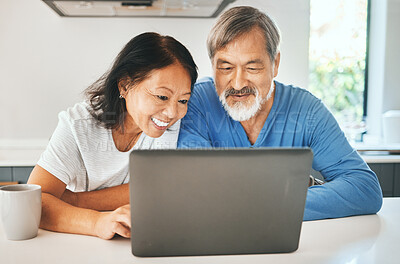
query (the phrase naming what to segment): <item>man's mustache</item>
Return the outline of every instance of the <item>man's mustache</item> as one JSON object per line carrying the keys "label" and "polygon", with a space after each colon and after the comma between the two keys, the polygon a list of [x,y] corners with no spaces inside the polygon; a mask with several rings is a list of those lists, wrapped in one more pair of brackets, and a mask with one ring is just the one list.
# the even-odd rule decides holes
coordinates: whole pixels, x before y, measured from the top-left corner
{"label": "man's mustache", "polygon": [[239,95],[256,94],[256,89],[252,87],[246,86],[239,90],[237,90],[233,88],[231,88],[225,91],[225,97],[227,97],[231,95]]}

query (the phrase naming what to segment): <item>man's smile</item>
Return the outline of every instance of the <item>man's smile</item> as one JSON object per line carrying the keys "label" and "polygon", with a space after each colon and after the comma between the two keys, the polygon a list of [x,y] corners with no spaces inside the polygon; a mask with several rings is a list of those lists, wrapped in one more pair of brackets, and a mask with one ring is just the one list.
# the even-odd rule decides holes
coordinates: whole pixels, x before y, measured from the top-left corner
{"label": "man's smile", "polygon": [[246,101],[249,97],[249,96],[253,94],[237,94],[235,95],[230,95],[227,97],[232,97],[233,100],[238,101]]}

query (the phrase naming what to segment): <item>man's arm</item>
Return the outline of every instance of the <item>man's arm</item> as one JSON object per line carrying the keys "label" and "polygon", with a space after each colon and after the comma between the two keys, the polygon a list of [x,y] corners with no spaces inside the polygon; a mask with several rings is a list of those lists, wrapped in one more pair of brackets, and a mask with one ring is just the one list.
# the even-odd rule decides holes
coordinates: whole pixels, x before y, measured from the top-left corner
{"label": "man's arm", "polygon": [[326,183],[320,186],[311,186],[308,191],[304,216],[304,220],[311,220],[342,217],[354,215],[371,214],[378,212],[382,204],[382,192],[377,178],[357,152],[351,147],[333,116],[321,102],[314,108],[312,120],[315,120],[313,129],[311,129],[310,139],[309,143],[314,153],[313,168],[318,171],[324,176]]}
{"label": "man's arm", "polygon": [[117,186],[111,187],[100,190],[84,192],[72,192],[66,189],[62,195],[60,199],[71,205],[82,208],[90,209],[98,211],[112,211],[124,205],[129,204],[129,184],[125,184]]}

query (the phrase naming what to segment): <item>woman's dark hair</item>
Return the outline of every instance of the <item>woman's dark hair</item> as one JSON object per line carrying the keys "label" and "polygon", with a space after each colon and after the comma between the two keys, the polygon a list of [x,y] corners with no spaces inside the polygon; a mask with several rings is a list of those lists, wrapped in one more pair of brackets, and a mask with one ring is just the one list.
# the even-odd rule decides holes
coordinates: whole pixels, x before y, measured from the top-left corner
{"label": "woman's dark hair", "polygon": [[175,39],[169,36],[163,36],[157,33],[149,32],[140,34],[129,41],[118,55],[115,60],[111,69],[85,90],[85,94],[89,102],[91,115],[105,128],[114,128],[123,127],[123,123],[126,115],[126,107],[125,100],[118,98],[120,94],[118,84],[121,80],[127,81],[131,85],[135,85],[148,78],[153,70],[161,69],[177,62],[187,71],[191,79],[191,89],[198,78],[197,67],[189,51],[179,42]]}

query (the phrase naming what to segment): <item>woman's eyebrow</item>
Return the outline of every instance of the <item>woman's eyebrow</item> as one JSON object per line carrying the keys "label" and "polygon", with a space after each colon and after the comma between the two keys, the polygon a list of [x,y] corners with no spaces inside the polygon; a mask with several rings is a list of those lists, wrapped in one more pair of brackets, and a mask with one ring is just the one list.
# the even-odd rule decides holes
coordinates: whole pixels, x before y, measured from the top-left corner
{"label": "woman's eyebrow", "polygon": [[164,86],[159,86],[161,87],[156,87],[156,89],[165,89],[172,93],[174,92],[169,88]]}
{"label": "woman's eyebrow", "polygon": [[[156,89],[165,89],[171,92],[172,93],[174,93],[173,90],[167,87],[163,86],[159,87],[156,87]],[[184,95],[191,95],[191,92],[187,92],[189,93],[185,93]]]}

